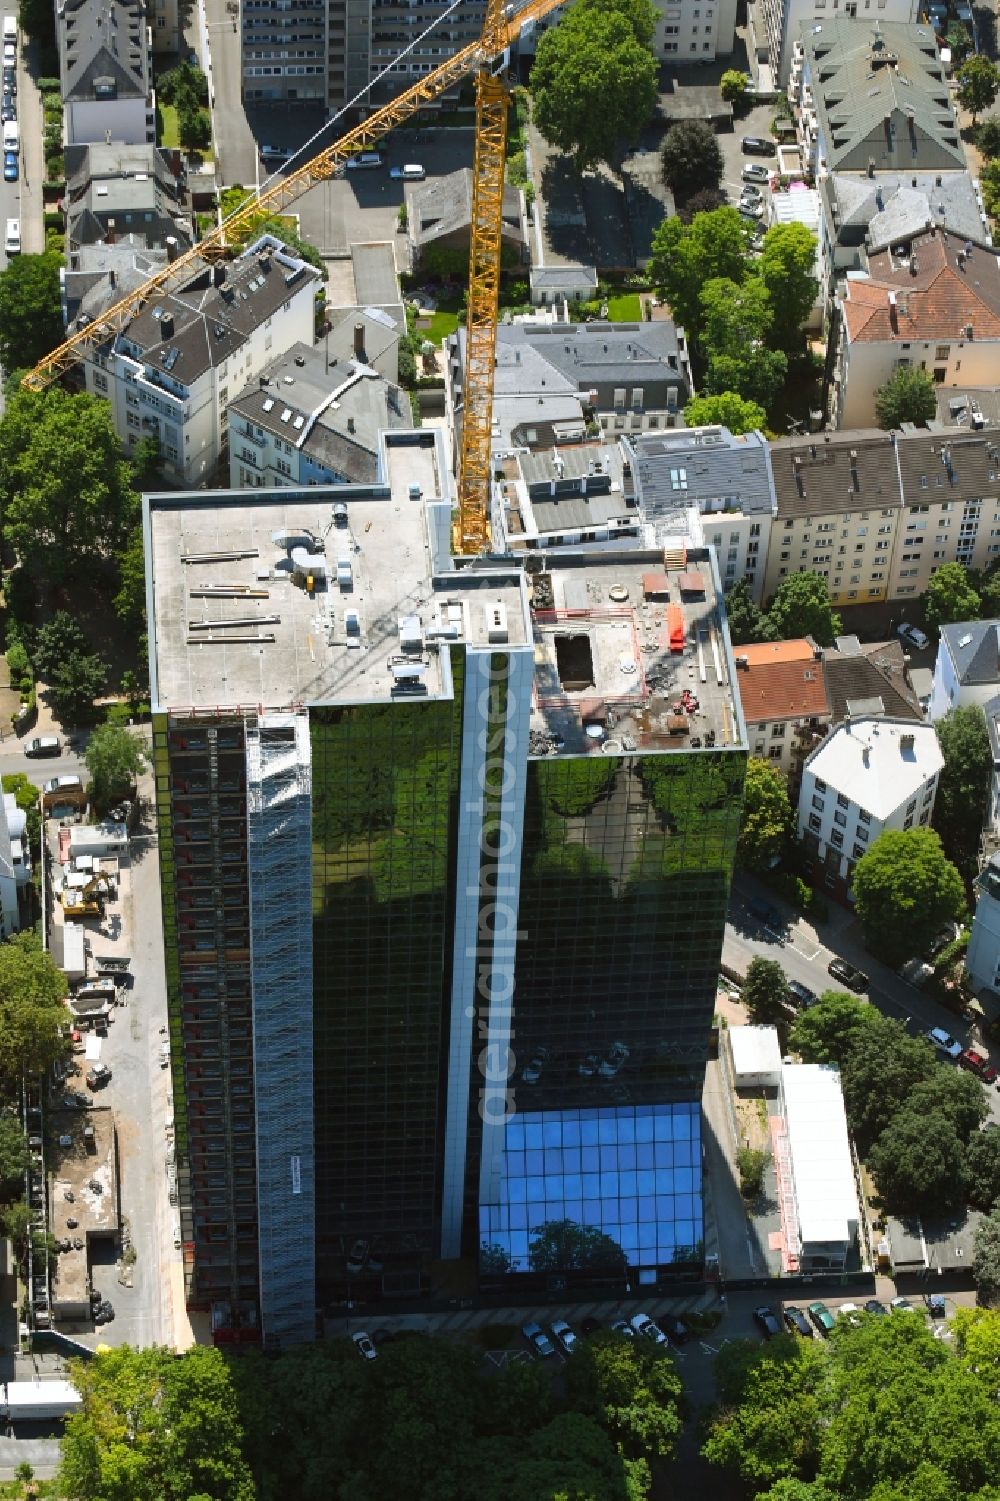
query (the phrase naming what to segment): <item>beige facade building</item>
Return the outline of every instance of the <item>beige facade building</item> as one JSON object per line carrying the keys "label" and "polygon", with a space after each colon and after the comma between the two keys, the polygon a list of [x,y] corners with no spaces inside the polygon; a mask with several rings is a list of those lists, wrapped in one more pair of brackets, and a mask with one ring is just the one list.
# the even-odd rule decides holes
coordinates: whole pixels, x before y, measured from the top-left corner
{"label": "beige facade building", "polygon": [[982,570],[1000,560],[1000,435],[984,431],[923,432],[901,436],[896,447],[903,505],[897,529],[889,598],[922,595],[937,567],[952,561]]}

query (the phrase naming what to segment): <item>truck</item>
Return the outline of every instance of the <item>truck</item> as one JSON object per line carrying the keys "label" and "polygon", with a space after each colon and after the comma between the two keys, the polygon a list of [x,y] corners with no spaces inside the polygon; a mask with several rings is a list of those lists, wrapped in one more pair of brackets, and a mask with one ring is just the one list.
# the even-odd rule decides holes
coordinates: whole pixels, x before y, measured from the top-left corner
{"label": "truck", "polygon": [[61,1379],[37,1380],[29,1381],[7,1381],[0,1389],[0,1417],[11,1423],[26,1422],[42,1422],[65,1418],[82,1409],[82,1399],[78,1391],[70,1382]]}

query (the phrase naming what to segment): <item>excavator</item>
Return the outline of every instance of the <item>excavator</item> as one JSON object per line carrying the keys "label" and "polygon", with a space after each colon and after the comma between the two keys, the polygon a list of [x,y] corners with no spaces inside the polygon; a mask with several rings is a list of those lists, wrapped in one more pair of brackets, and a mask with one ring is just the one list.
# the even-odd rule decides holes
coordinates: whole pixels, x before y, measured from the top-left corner
{"label": "excavator", "polygon": [[22,379],[25,387],[39,391],[66,373],[88,350],[108,344],[145,305],[185,284],[208,263],[233,255],[241,230],[284,212],[305,192],[340,173],[349,158],[376,145],[384,135],[471,75],[476,84],[476,119],[464,399],[458,483],[459,511],[455,540],[456,552],[472,555],[490,550],[489,528],[493,383],[501,251],[502,212],[509,92],[504,76],[510,48],[525,28],[553,12],[565,0],[527,0],[522,6],[488,0],[482,34],[474,41],[294,171],[252,197],[192,249],[165,266],[94,320],[79,328]]}
{"label": "excavator", "polygon": [[105,875],[95,875],[80,889],[64,887],[62,898],[64,917],[69,918],[103,917],[105,912],[105,901],[111,894],[111,883]]}

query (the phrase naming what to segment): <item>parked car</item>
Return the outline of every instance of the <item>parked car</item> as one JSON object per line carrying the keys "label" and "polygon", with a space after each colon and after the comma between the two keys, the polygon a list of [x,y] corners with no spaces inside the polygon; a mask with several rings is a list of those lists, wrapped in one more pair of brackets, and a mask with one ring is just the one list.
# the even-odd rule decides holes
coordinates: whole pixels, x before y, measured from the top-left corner
{"label": "parked car", "polygon": [[567,1355],[572,1354],[578,1343],[578,1337],[570,1325],[564,1320],[555,1320],[550,1326],[551,1333],[560,1346]]}
{"label": "parked car", "polygon": [[366,1360],[373,1360],[377,1358],[377,1350],[369,1334],[362,1329],[353,1333],[351,1337],[359,1354]]}
{"label": "parked car", "polygon": [[860,993],[868,988],[869,981],[866,975],[847,961],[839,957],[834,957],[828,965],[828,973],[856,993]]}
{"label": "parked car", "polygon": [[61,753],[61,743],[57,736],[49,735],[34,738],[25,745],[23,754],[27,757],[34,758],[57,756]]}
{"label": "parked car", "polygon": [[578,1067],[578,1073],[580,1077],[588,1078],[593,1077],[597,1074],[602,1062],[600,1055],[593,1053],[584,1056]]}
{"label": "parked car", "polygon": [[930,644],[930,639],[922,630],[908,622],[903,621],[897,628],[897,634],[899,638],[907,643],[917,650],[922,650]]}
{"label": "parked car", "polygon": [[16,67],[6,65],[3,67],[2,82],[2,86],[3,90],[8,91],[15,96],[17,95],[17,82]]}
{"label": "parked car", "polygon": [[738,205],[738,210],[741,216],[748,219],[756,221],[762,219],[765,212],[763,202],[753,202],[743,199],[741,199]]}
{"label": "parked car", "polygon": [[624,1319],[620,1319],[613,1322],[610,1327],[613,1331],[626,1338],[631,1339],[635,1339],[635,1331],[629,1322]]}
{"label": "parked car", "polygon": [[938,1051],[954,1061],[960,1060],[963,1052],[962,1045],[942,1028],[936,1027],[928,1030],[925,1035],[926,1039]]}
{"label": "parked car", "polygon": [[547,1335],[537,1323],[531,1321],[522,1326],[522,1335],[534,1349],[535,1353],[543,1357],[548,1357],[555,1354],[555,1346]]}
{"label": "parked car", "polygon": [[744,182],[765,183],[769,181],[770,174],[769,169],[759,163],[744,163],[741,172],[741,177]]}
{"label": "parked car", "polygon": [[17,181],[19,177],[19,159],[17,153],[10,151],[4,152],[4,179],[7,181]]}
{"label": "parked car", "polygon": [[801,1308],[793,1305],[786,1305],[783,1310],[784,1321],[790,1332],[795,1332],[804,1337],[812,1337],[813,1329]]}
{"label": "parked car", "polygon": [[866,1301],[864,1307],[864,1311],[875,1316],[883,1316],[888,1314],[888,1309],[880,1300],[873,1298]]}
{"label": "parked car", "polygon": [[931,1318],[944,1318],[946,1310],[945,1299],[944,1294],[937,1293],[933,1294],[926,1294],[924,1300]]}
{"label": "parked car", "polygon": [[742,149],[745,154],[772,157],[777,153],[773,142],[765,138],[753,136],[742,137]]}
{"label": "parked car", "polygon": [[851,1302],[844,1302],[837,1310],[837,1318],[843,1319],[849,1324],[855,1327],[860,1326],[861,1320],[860,1316],[861,1311],[855,1303]]}
{"label": "parked car", "polygon": [[99,1063],[87,1072],[85,1079],[86,1085],[90,1090],[95,1091],[105,1086],[110,1080],[112,1076],[111,1070],[107,1065]]}
{"label": "parked car", "polygon": [[753,1315],[755,1321],[766,1339],[770,1339],[781,1333],[781,1327],[777,1317],[771,1307],[763,1305],[755,1309]]}
{"label": "parked car", "polygon": [[425,168],[418,164],[409,164],[401,166],[392,167],[389,174],[391,178],[397,180],[412,181],[423,180],[426,176]]}
{"label": "parked car", "polygon": [[601,1321],[589,1315],[581,1321],[581,1332],[586,1338],[599,1331],[604,1327]]}
{"label": "parked car", "polygon": [[763,202],[764,195],[761,189],[757,186],[751,183],[746,183],[741,190],[740,198],[756,202]]}
{"label": "parked car", "polygon": [[775,929],[782,929],[785,925],[779,911],[770,903],[762,898],[754,897],[749,900],[748,907],[751,915],[765,926]]}
{"label": "parked car", "polygon": [[690,1337],[690,1330],[681,1320],[670,1315],[661,1315],[658,1319],[658,1326],[667,1336],[669,1340],[678,1345],[684,1344]]}
{"label": "parked car", "polygon": [[984,1055],[970,1048],[965,1050],[959,1055],[958,1062],[960,1066],[974,1073],[986,1084],[993,1084],[998,1079],[998,1070]]}
{"label": "parked car", "polygon": [[905,1297],[899,1296],[892,1299],[889,1306],[891,1312],[915,1312],[914,1305]]}
{"label": "parked car", "polygon": [[17,117],[16,110],[12,97],[5,94],[0,102],[0,120],[4,123],[16,121]]}
{"label": "parked car", "polygon": [[544,1047],[537,1047],[522,1071],[522,1078],[523,1082],[530,1085],[538,1082],[545,1066],[551,1056],[548,1049]]}
{"label": "parked car", "polygon": [[825,1336],[829,1335],[835,1326],[835,1319],[825,1304],[819,1301],[808,1304],[808,1314],[819,1333]]}
{"label": "parked car", "polygon": [[813,1005],[819,1000],[815,992],[801,982],[791,979],[788,983],[789,993],[794,1004],[807,1008]]}
{"label": "parked car", "polygon": [[655,1322],[645,1313],[634,1315],[631,1321],[632,1328],[636,1334],[652,1339],[658,1345],[668,1344],[667,1337]]}

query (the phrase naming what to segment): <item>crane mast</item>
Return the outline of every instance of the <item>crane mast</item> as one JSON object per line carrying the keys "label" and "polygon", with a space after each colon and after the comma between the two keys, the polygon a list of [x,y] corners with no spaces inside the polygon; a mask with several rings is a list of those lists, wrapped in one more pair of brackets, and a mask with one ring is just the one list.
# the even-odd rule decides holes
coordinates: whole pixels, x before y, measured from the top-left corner
{"label": "crane mast", "polygon": [[545,17],[565,0],[529,0],[518,8],[490,0],[481,36],[302,165],[247,201],[197,244],[70,336],[22,378],[25,388],[39,392],[69,371],[89,350],[108,344],[147,303],[187,283],[205,264],[232,254],[240,232],[281,213],[307,191],[337,175],[349,157],[378,143],[387,133],[472,74],[476,75],[476,129],[462,437],[460,448],[458,544],[462,552],[479,553],[490,546],[489,526],[493,381],[500,266],[508,94],[507,86],[490,68],[527,25]]}

